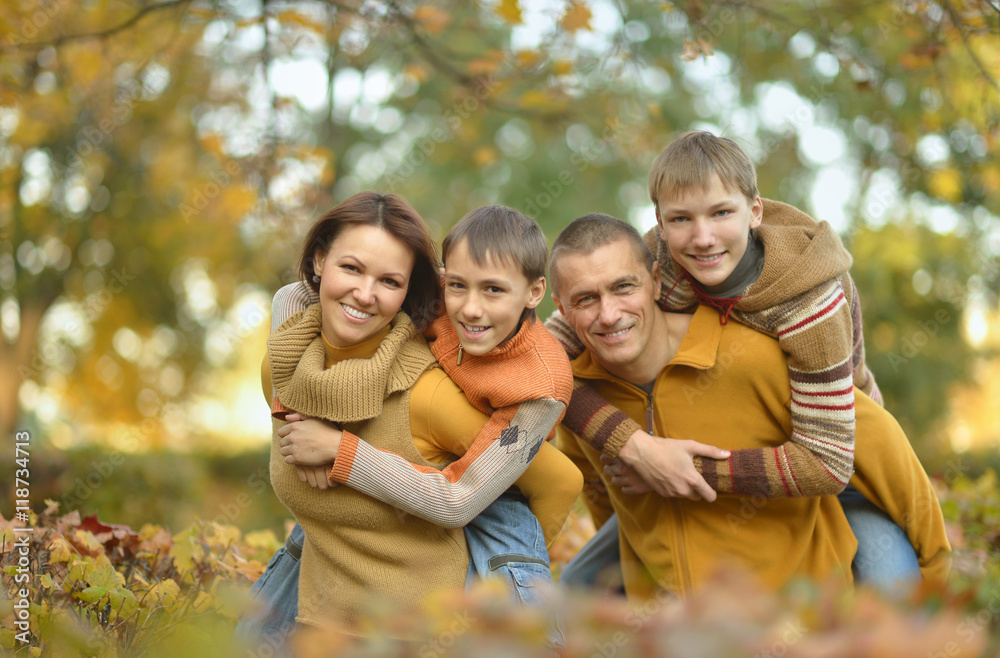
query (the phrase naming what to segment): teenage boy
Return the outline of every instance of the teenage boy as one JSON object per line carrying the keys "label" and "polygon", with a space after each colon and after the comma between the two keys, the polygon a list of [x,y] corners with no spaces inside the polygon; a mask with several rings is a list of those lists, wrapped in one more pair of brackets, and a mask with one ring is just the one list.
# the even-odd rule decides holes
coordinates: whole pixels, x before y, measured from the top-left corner
{"label": "teenage boy", "polygon": [[[536,319],[534,310],[545,294],[547,247],[543,233],[533,219],[505,206],[487,206],[471,211],[456,224],[443,241],[445,316],[436,319],[428,333],[430,348],[451,381],[443,380],[441,386],[457,385],[478,410],[491,415],[479,435],[465,445],[416,445],[424,458],[438,461],[463,455],[442,471],[415,465],[392,453],[377,450],[351,434],[341,434],[339,449],[330,474],[330,484],[345,484],[412,514],[447,527],[465,527],[470,556],[470,574],[503,576],[520,603],[539,604],[539,586],[551,583],[547,547],[559,532],[583,483],[578,469],[546,440],[561,417],[572,392],[572,374],[563,347]],[[299,466],[318,465],[295,449],[295,443],[320,434],[341,433],[324,422],[288,415],[289,424],[282,428],[284,451]],[[276,293],[272,324],[309,305],[311,288],[294,283]],[[553,634],[549,641],[559,645],[562,636]],[[526,447],[511,452],[513,444]]]}

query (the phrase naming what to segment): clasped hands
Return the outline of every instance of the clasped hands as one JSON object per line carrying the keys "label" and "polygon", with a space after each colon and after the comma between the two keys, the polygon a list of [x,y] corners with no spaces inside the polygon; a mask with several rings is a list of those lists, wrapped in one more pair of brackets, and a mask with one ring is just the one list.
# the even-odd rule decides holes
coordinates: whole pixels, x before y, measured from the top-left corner
{"label": "clasped hands", "polygon": [[601,455],[605,473],[610,476],[612,484],[619,487],[627,494],[641,494],[652,490],[664,497],[676,497],[713,502],[717,495],[694,466],[693,456],[700,456],[715,459],[727,459],[731,453],[716,447],[694,441],[656,437],[641,431],[636,431],[620,449],[618,460]]}
{"label": "clasped hands", "polygon": [[296,466],[299,480],[322,490],[335,486],[329,482],[328,473],[338,454],[343,431],[328,421],[307,417],[294,411],[286,416],[287,424],[278,429],[280,452],[286,463]]}

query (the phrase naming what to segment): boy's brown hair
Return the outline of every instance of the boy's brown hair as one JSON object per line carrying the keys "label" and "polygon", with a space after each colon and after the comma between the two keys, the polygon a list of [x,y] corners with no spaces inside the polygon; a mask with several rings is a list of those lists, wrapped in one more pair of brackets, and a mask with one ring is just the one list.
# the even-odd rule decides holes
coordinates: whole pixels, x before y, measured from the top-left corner
{"label": "boy's brown hair", "polygon": [[[458,221],[447,234],[442,243],[442,261],[447,269],[447,257],[452,249],[465,240],[473,262],[482,267],[491,259],[496,263],[510,263],[515,265],[531,284],[544,275],[548,254],[547,242],[541,229],[533,219],[514,209],[499,205],[480,207],[469,212]],[[526,309],[521,321],[534,316],[534,309]]]}
{"label": "boy's brown hair", "polygon": [[738,190],[751,202],[759,195],[755,168],[746,152],[732,140],[703,131],[690,131],[683,134],[668,145],[653,163],[649,178],[649,193],[654,206],[658,206],[658,200],[661,193],[674,198],[692,187],[707,189],[713,174],[717,174],[725,188]]}

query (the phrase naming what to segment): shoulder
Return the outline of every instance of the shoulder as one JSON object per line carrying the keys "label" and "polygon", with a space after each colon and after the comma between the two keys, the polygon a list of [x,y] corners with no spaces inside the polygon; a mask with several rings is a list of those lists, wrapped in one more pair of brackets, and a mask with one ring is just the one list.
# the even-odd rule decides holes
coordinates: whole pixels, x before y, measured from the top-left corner
{"label": "shoulder", "polygon": [[535,369],[551,383],[552,397],[567,403],[572,393],[573,377],[571,365],[567,355],[562,345],[558,340],[539,320],[531,325],[531,335],[533,351],[536,357],[532,364]]}

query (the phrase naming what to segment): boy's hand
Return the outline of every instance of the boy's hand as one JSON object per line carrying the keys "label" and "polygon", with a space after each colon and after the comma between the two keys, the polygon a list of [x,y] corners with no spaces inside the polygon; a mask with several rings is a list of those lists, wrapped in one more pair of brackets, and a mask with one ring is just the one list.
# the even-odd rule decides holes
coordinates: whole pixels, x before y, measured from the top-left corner
{"label": "boy's hand", "polygon": [[307,419],[299,413],[292,413],[285,417],[288,423],[278,429],[280,452],[285,458],[286,463],[298,466],[319,466],[333,463],[337,456],[343,432],[330,422],[317,419]]}
{"label": "boy's hand", "polygon": [[727,459],[730,453],[713,446],[693,441],[656,437],[642,431],[636,431],[619,451],[619,459],[636,470],[643,480],[655,491],[665,497],[676,497],[713,502],[717,495],[694,466],[693,456],[697,455],[714,459]]}
{"label": "boy's hand", "polygon": [[624,494],[634,495],[646,493],[653,489],[642,478],[635,469],[618,459],[613,459],[603,454],[600,457],[605,473],[610,476],[612,484],[619,487]]}
{"label": "boy's hand", "polygon": [[329,482],[328,475],[332,463],[321,466],[297,466],[297,471],[300,481],[307,483],[322,490],[335,487],[338,484]]}

